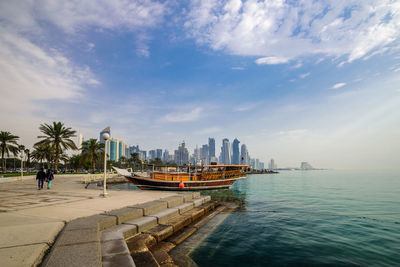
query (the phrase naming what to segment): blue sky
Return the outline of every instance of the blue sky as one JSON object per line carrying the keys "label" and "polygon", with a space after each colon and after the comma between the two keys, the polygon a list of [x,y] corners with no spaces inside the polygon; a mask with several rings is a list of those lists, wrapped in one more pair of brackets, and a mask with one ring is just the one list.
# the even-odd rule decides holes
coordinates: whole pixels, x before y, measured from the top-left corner
{"label": "blue sky", "polygon": [[232,140],[236,137],[248,146],[251,156],[266,162],[273,157],[279,166],[299,166],[301,161],[307,161],[316,167],[396,169],[400,168],[398,153],[400,149],[400,5],[398,1],[385,0],[379,1],[242,1],[238,0],[226,1],[60,1],[41,1],[0,2],[0,89],[3,100],[0,109],[1,129],[10,131],[20,136],[22,142],[29,146],[35,142],[40,123],[60,120],[84,134],[85,138],[98,137],[99,130],[111,125],[113,136],[148,149],[160,148],[175,149],[180,141],[185,140],[191,149],[207,142],[208,137],[216,137],[218,149],[223,138],[227,137]]}

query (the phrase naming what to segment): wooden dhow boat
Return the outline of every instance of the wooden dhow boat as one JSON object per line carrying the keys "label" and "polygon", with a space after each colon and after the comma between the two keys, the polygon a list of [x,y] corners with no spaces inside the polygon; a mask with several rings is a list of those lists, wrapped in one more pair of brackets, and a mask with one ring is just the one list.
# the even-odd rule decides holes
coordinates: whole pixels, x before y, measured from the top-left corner
{"label": "wooden dhow boat", "polygon": [[202,165],[204,166],[188,167],[184,168],[185,172],[175,167],[164,167],[164,170],[160,171],[153,171],[145,173],[131,173],[124,169],[113,167],[118,173],[134,184],[139,188],[143,190],[172,190],[176,191],[189,190],[199,190],[228,188],[238,179],[245,178],[248,165]]}

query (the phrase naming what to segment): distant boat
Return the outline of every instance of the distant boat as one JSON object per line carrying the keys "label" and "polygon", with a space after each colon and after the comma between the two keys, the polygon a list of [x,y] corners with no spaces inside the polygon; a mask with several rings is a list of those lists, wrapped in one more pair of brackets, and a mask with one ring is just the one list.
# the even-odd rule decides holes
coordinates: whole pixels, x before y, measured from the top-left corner
{"label": "distant boat", "polygon": [[118,173],[134,184],[139,188],[145,190],[172,190],[176,191],[189,190],[199,190],[228,188],[238,179],[247,177],[246,176],[247,165],[202,165],[204,166],[188,167],[187,166],[185,171],[178,171],[178,168],[164,167],[164,171],[153,171],[146,173],[131,173],[126,170],[113,167]]}

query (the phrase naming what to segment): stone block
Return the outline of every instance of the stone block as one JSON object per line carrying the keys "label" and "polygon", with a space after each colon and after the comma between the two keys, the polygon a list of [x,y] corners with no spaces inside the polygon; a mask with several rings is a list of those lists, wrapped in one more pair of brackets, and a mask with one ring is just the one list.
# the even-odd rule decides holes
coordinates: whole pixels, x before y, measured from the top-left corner
{"label": "stone block", "polygon": [[132,256],[133,260],[137,266],[155,267],[159,267],[159,265],[154,257],[150,251],[143,251],[145,252],[141,252],[133,253]]}
{"label": "stone block", "polygon": [[150,247],[152,247],[156,245],[157,244],[157,240],[152,235],[148,234],[139,234],[127,240],[126,240],[128,248],[131,254],[138,253],[136,252],[148,251]]}
{"label": "stone block", "polygon": [[47,267],[57,266],[72,267],[78,266],[93,267],[97,267],[101,266],[101,257],[100,242],[93,242],[91,243],[78,244],[66,246],[57,246],[53,249],[43,265]]}
{"label": "stone block", "polygon": [[125,208],[104,213],[106,215],[113,216],[117,217],[117,224],[121,224],[124,222],[138,218],[142,217],[143,215],[143,209],[133,208],[128,208],[130,207],[126,208]]}
{"label": "stone block", "polygon": [[154,217],[156,217],[159,224],[164,223],[170,219],[179,215],[179,209],[177,208],[169,208],[153,214],[149,216]]}
{"label": "stone block", "polygon": [[176,207],[178,210],[179,208],[179,213],[181,214],[192,209],[193,209],[194,205],[194,203],[192,202],[189,202],[182,204]]}
{"label": "stone block", "polygon": [[174,236],[172,239],[168,240],[176,245],[180,244],[186,239],[192,235],[193,233],[197,231],[197,228],[193,227],[188,227],[190,228],[186,228],[182,233],[178,234],[180,235]]}
{"label": "stone block", "polygon": [[69,230],[84,229],[94,228],[100,231],[115,225],[117,224],[117,220],[116,217],[112,216],[102,215],[93,215],[93,216],[82,218],[77,219],[70,222],[66,224],[65,230]]}
{"label": "stone block", "polygon": [[192,192],[192,197],[195,198],[199,198],[200,196],[200,192]]}
{"label": "stone block", "polygon": [[191,192],[179,192],[181,193],[177,193],[179,194],[184,198],[184,202],[191,201],[193,198],[193,193]]}
{"label": "stone block", "polygon": [[183,196],[170,196],[172,197],[168,197],[160,199],[160,201],[165,201],[167,202],[167,206],[168,208],[172,208],[177,206],[183,203],[184,201],[184,200]]}
{"label": "stone block", "polygon": [[93,228],[88,228],[90,229],[79,229],[73,230],[63,231],[59,237],[56,242],[56,246],[60,246],[76,244],[82,243],[93,242],[99,242],[100,238],[100,232]]}
{"label": "stone block", "polygon": [[146,217],[148,216],[144,217],[129,221],[124,223],[124,224],[135,225],[137,226],[137,229],[138,233],[139,233],[152,228],[153,227],[157,226],[157,218],[155,217]]}
{"label": "stone block", "polygon": [[143,215],[145,216],[156,213],[162,210],[167,208],[167,202],[158,200],[157,201],[153,201],[145,203],[132,206],[130,207],[133,208],[138,208],[143,210]]}
{"label": "stone block", "polygon": [[211,201],[211,196],[204,196],[203,199],[204,200],[203,203],[207,203],[207,202]]}
{"label": "stone block", "polygon": [[192,219],[193,221],[197,221],[199,219],[203,216],[204,216],[205,212],[204,209],[200,209],[196,208],[196,209],[192,211]]}
{"label": "stone block", "polygon": [[111,256],[103,256],[102,259],[102,266],[105,267],[118,267],[122,266],[127,267],[134,267],[136,266],[130,254],[129,253],[127,254],[119,254]]}
{"label": "stone block", "polygon": [[118,254],[130,254],[129,250],[126,243],[124,239],[120,239],[116,240],[111,240],[104,242],[101,243],[101,251],[103,259],[106,256],[112,256]]}
{"label": "stone block", "polygon": [[194,207],[198,207],[202,205],[204,201],[204,199],[202,198],[196,198],[198,199],[193,199],[192,201],[194,205]]}
{"label": "stone block", "polygon": [[166,222],[165,225],[169,225],[173,227],[174,231],[174,233],[180,230],[191,223],[192,222],[192,218],[191,214],[186,214],[188,215],[182,215],[174,218]]}
{"label": "stone block", "polygon": [[145,232],[147,234],[153,235],[155,239],[156,237],[157,242],[160,242],[165,239],[172,235],[174,232],[173,227],[169,225],[158,225],[158,226],[151,229]]}

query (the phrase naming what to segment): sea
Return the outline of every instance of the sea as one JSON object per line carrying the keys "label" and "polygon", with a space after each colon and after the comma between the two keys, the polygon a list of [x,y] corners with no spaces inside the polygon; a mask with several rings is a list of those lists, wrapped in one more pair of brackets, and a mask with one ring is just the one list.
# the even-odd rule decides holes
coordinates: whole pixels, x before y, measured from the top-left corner
{"label": "sea", "polygon": [[313,171],[282,171],[278,174],[260,174],[248,175],[246,179],[238,180],[230,189],[205,191],[214,197],[234,202],[238,208],[231,213],[210,221],[206,232],[200,231],[183,243],[192,246],[188,253],[193,265],[202,266],[400,266],[400,172],[373,171],[311,170]]}

